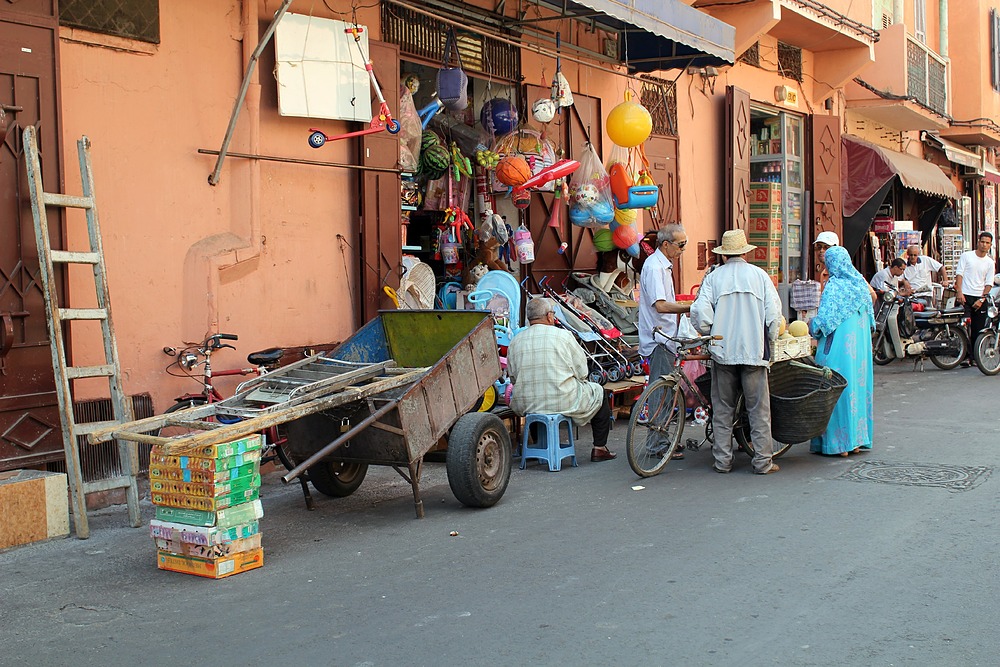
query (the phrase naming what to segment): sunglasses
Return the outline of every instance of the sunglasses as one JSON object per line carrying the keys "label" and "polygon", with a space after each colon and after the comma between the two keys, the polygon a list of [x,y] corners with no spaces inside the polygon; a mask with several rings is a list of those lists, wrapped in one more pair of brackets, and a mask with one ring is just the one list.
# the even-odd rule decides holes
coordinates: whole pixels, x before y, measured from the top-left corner
{"label": "sunglasses", "polygon": [[686,247],[687,243],[687,241],[677,243],[673,241],[668,241],[669,244],[675,245],[678,249],[682,250]]}

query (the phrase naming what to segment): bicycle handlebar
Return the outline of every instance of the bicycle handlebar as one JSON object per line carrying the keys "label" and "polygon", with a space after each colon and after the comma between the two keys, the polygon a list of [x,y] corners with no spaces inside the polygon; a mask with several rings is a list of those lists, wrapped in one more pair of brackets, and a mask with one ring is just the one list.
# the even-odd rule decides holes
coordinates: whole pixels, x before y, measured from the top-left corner
{"label": "bicycle handlebar", "polygon": [[679,344],[683,347],[696,347],[712,341],[718,341],[723,340],[723,336],[719,335],[706,335],[693,338],[686,338],[672,337],[663,332],[661,327],[659,326],[653,328],[654,337],[658,335],[666,339]]}

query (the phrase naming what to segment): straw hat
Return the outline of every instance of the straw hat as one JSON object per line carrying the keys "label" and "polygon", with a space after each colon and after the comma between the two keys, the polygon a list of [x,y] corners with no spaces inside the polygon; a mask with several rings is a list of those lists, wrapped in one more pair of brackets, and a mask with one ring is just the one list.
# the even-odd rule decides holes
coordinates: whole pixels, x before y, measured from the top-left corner
{"label": "straw hat", "polygon": [[757,246],[748,244],[745,232],[741,229],[735,229],[724,232],[722,239],[722,244],[713,248],[713,252],[722,255],[733,256],[737,256],[745,254],[755,250]]}

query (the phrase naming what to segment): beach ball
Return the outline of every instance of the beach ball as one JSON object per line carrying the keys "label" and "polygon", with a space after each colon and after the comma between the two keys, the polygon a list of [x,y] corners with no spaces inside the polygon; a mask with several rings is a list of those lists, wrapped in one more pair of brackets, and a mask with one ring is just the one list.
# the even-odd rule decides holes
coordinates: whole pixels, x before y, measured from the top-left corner
{"label": "beach ball", "polygon": [[589,208],[576,205],[571,205],[568,210],[570,222],[575,225],[583,227],[592,226],[593,222],[591,212]]}
{"label": "beach ball", "polygon": [[614,218],[617,223],[623,225],[631,225],[636,222],[638,215],[637,209],[615,209]]}
{"label": "beach ball", "polygon": [[485,129],[495,136],[509,134],[517,128],[519,120],[517,109],[511,101],[501,98],[493,98],[483,105],[480,116],[480,121]]}
{"label": "beach ball", "polygon": [[496,176],[499,181],[506,185],[516,187],[521,185],[529,179],[532,174],[527,162],[524,158],[518,155],[510,155],[501,159],[496,168]]}
{"label": "beach ball", "polygon": [[604,228],[598,228],[593,233],[593,241],[595,250],[599,252],[606,252],[614,250],[615,246],[612,237],[612,233],[610,229]]}
{"label": "beach ball", "polygon": [[407,90],[408,89],[411,94],[416,94],[420,87],[420,81],[419,76],[413,73],[409,73],[404,79],[403,84]]}
{"label": "beach ball", "polygon": [[573,201],[582,206],[590,206],[598,202],[600,194],[596,186],[590,183],[586,183],[579,186],[572,195]]}
{"label": "beach ball", "polygon": [[552,99],[548,98],[543,98],[534,102],[532,106],[532,115],[535,120],[541,123],[547,123],[552,121],[556,112],[556,106]]}
{"label": "beach ball", "polygon": [[605,123],[608,135],[616,145],[626,148],[631,148],[639,145],[648,139],[652,131],[652,119],[650,113],[639,103],[627,99],[612,109]]}
{"label": "beach ball", "polygon": [[612,233],[612,240],[614,245],[621,249],[627,249],[634,244],[638,243],[640,237],[635,227],[630,225],[619,225]]}

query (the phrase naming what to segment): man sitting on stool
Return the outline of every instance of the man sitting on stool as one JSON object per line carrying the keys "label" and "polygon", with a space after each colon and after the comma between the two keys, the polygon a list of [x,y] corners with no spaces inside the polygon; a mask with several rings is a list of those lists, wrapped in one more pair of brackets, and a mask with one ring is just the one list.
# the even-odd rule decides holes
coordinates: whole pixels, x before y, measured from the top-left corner
{"label": "man sitting on stool", "polygon": [[573,420],[576,427],[591,423],[594,445],[591,456],[591,462],[607,461],[617,457],[606,447],[611,421],[611,412],[609,402],[601,386],[587,380],[589,374],[587,360],[583,350],[571,333],[555,326],[555,303],[549,298],[535,298],[528,302],[525,309],[525,316],[531,326],[515,335],[508,348],[507,371],[514,384],[510,407],[517,415],[538,414],[561,414]]}

